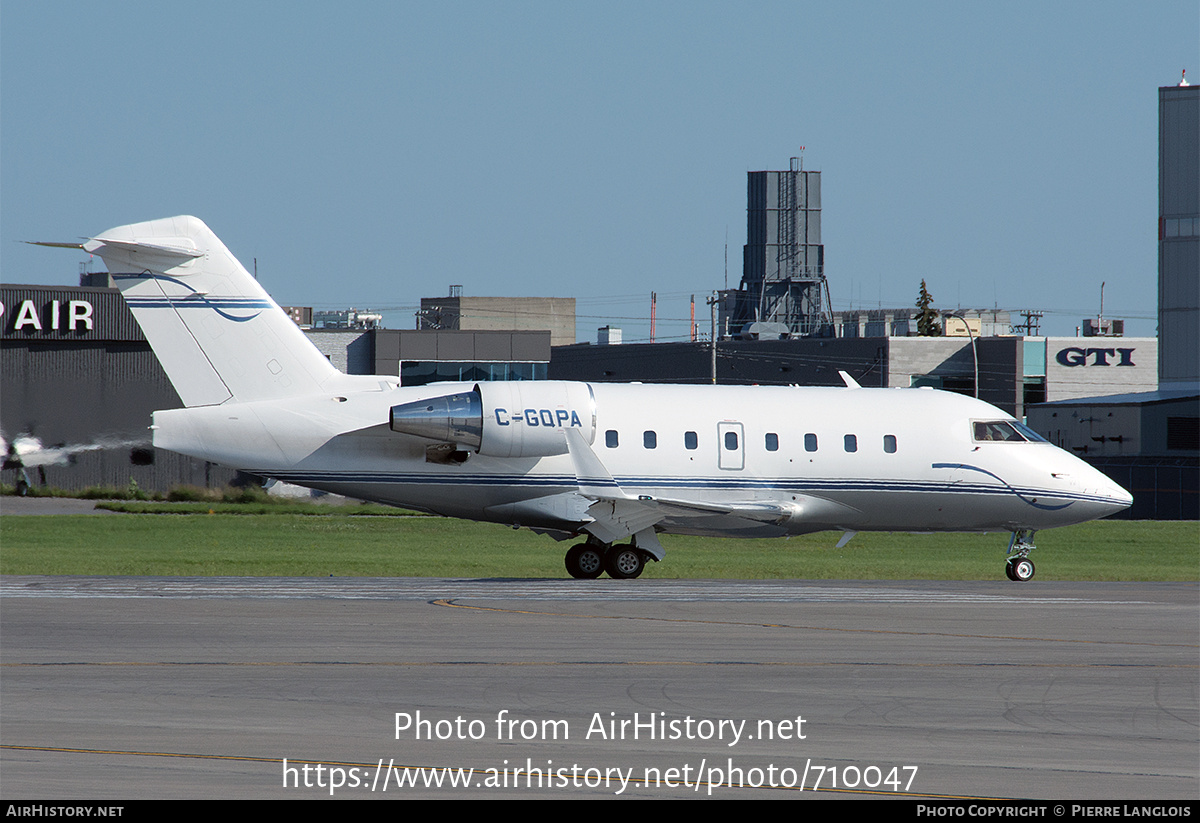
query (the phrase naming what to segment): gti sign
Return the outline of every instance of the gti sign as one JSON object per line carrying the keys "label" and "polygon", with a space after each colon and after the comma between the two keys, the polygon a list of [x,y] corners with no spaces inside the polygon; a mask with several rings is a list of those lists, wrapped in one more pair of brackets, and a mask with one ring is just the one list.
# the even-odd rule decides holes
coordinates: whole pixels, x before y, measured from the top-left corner
{"label": "gti sign", "polygon": [[1092,348],[1066,347],[1058,351],[1055,358],[1059,364],[1066,367],[1087,366],[1135,366],[1132,357],[1135,348]]}
{"label": "gti sign", "polygon": [[40,308],[35,301],[26,299],[17,304],[14,312],[0,302],[0,320],[4,323],[6,332],[39,331],[91,331],[93,327],[93,307],[90,302],[83,300],[48,300]]}

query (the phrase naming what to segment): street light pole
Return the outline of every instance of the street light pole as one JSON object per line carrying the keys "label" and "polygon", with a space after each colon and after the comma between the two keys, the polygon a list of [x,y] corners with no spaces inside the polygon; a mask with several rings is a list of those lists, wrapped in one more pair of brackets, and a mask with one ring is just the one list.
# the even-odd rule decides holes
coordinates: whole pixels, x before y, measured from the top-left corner
{"label": "street light pole", "polygon": [[979,399],[979,367],[976,343],[976,339],[971,328],[964,315],[964,312],[958,312],[947,315],[961,319],[968,332],[972,351],[974,370],[974,395],[975,399]]}

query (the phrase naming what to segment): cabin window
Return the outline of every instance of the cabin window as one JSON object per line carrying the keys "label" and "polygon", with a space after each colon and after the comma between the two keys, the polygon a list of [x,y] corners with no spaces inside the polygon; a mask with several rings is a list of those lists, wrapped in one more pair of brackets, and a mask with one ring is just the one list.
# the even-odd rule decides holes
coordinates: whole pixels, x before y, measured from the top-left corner
{"label": "cabin window", "polygon": [[605,443],[607,448],[617,448],[618,444],[618,432],[615,430],[607,430],[605,434]]}
{"label": "cabin window", "polygon": [[884,435],[883,441],[885,453],[891,454],[897,452],[897,441],[895,435]]}
{"label": "cabin window", "polygon": [[738,450],[738,434],[733,431],[727,431],[724,436],[724,445],[726,450],[733,451]]}
{"label": "cabin window", "polygon": [[844,448],[847,453],[852,453],[857,451],[857,439],[855,435],[851,434],[844,435]]}
{"label": "cabin window", "polygon": [[655,449],[657,444],[656,439],[656,432],[652,431],[645,431],[643,434],[643,444],[645,449]]}
{"label": "cabin window", "polygon": [[689,450],[694,450],[698,448],[698,442],[697,433],[693,431],[687,431],[684,436],[685,448]]}
{"label": "cabin window", "polygon": [[815,452],[818,448],[817,436],[813,433],[807,433],[804,437],[804,447],[807,452]]}
{"label": "cabin window", "polygon": [[777,451],[779,447],[778,436],[776,433],[767,433],[765,436],[765,447],[767,451]]}

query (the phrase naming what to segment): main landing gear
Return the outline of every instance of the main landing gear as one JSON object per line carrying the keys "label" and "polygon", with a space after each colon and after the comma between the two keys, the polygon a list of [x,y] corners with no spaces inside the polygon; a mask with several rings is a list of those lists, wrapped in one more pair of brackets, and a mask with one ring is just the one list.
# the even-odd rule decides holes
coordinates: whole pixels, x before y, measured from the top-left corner
{"label": "main landing gear", "polygon": [[1011,581],[1024,582],[1029,580],[1035,575],[1035,566],[1028,556],[1035,547],[1033,540],[1034,530],[1022,529],[1013,532],[1007,553],[1009,557],[1006,566],[1006,575]]}
{"label": "main landing gear", "polygon": [[633,579],[639,577],[644,570],[647,554],[630,544],[620,545],[609,545],[590,541],[573,546],[566,554],[565,561],[566,569],[571,576],[578,579],[594,579],[600,576],[602,572],[607,572],[610,577],[618,579]]}

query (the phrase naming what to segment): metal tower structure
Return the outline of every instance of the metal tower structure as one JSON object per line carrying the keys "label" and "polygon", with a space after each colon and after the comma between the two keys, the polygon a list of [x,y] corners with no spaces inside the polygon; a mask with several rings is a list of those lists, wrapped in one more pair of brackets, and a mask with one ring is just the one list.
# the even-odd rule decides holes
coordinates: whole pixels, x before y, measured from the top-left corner
{"label": "metal tower structure", "polygon": [[1185,76],[1177,86],[1159,87],[1159,276],[1158,280],[1159,380],[1161,389],[1194,389],[1200,385],[1200,86],[1189,85]]}
{"label": "metal tower structure", "polygon": [[743,277],[738,292],[730,330],[745,334],[750,323],[781,324],[791,337],[832,336],[833,324],[824,269],[824,250],[821,241],[820,171],[803,171],[799,158],[792,158],[789,171],[748,172],[747,243],[744,249]]}

